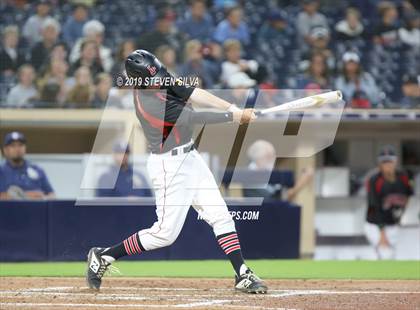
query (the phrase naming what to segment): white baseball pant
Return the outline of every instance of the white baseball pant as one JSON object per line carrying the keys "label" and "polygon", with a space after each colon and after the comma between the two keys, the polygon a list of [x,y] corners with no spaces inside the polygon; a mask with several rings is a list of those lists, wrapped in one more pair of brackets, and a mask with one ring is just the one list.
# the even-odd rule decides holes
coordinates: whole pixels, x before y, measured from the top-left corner
{"label": "white baseball pant", "polygon": [[177,238],[184,224],[190,206],[192,205],[199,214],[213,229],[215,236],[235,231],[235,225],[229,212],[212,173],[200,155],[195,149],[187,153],[174,156],[169,152],[162,154],[151,154],[148,159],[147,165],[147,169],[155,192],[157,221],[150,228],[139,231],[139,235],[140,241],[145,250],[151,250],[171,245]]}

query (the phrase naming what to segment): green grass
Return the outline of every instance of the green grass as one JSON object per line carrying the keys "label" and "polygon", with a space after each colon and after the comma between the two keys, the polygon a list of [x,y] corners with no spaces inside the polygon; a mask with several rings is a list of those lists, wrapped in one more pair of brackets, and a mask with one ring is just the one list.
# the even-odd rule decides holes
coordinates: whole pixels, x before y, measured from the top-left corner
{"label": "green grass", "polygon": [[[265,279],[415,279],[420,280],[420,261],[323,261],[301,260],[249,260],[247,264]],[[114,265],[119,268],[123,276],[144,277],[219,277],[224,278],[234,276],[229,262],[221,260],[207,260],[205,261],[156,261],[118,262]],[[83,276],[86,266],[84,262],[44,262],[40,263],[0,263],[0,276]]]}

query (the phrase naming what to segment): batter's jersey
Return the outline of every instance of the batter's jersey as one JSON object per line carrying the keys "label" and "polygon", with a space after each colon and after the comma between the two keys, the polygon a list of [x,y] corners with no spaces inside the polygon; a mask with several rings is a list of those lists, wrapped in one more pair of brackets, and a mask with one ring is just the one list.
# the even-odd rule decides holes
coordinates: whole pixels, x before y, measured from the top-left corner
{"label": "batter's jersey", "polygon": [[148,143],[148,149],[153,153],[164,153],[169,151],[175,147],[191,142],[195,124],[227,122],[232,121],[232,112],[226,112],[221,113],[211,112],[196,112],[187,101],[195,88],[182,85],[172,85],[163,90],[134,90],[134,102],[137,116],[141,124]]}
{"label": "batter's jersey", "polygon": [[409,197],[413,194],[413,190],[409,182],[409,178],[405,173],[398,171],[396,174],[396,178],[394,182],[387,181],[380,172],[375,174],[369,179],[367,184],[368,200],[367,221],[374,224],[381,226],[398,224]]}

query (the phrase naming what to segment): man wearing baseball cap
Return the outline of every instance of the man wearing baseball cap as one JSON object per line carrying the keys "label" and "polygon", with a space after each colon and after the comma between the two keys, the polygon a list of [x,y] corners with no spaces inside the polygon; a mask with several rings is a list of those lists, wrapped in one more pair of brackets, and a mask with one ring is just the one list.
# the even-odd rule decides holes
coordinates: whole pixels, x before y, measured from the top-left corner
{"label": "man wearing baseball cap", "polygon": [[49,181],[43,169],[38,166],[31,163],[24,158],[26,154],[26,138],[21,132],[13,131],[14,132],[7,133],[4,138],[2,151],[6,160],[4,164],[0,165],[0,199],[41,199],[54,198],[54,193]]}
{"label": "man wearing baseball cap", "polygon": [[395,247],[397,243],[400,220],[407,204],[409,197],[414,193],[408,177],[406,173],[397,170],[397,163],[398,159],[395,150],[392,146],[388,145],[382,148],[378,157],[378,172],[371,176],[367,182],[368,206],[365,228],[365,233],[367,238],[374,248],[378,259],[391,259],[395,258]]}
{"label": "man wearing baseball cap", "polygon": [[113,144],[113,154],[114,164],[99,178],[98,187],[95,194],[99,197],[151,197],[152,193],[145,177],[140,173],[134,170],[133,165],[129,162],[130,148],[126,142],[118,140]]}

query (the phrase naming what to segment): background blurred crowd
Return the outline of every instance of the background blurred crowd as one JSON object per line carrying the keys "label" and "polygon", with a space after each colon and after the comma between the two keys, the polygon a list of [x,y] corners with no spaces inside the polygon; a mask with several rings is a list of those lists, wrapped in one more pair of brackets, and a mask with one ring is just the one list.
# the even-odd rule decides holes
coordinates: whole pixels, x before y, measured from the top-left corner
{"label": "background blurred crowd", "polygon": [[309,0],[293,1],[277,0],[269,1],[209,0],[125,1],[95,0],[77,1],[45,0],[36,2],[21,0],[0,0],[0,6],[2,39],[0,53],[0,107],[23,108],[41,107],[74,108],[102,108],[108,100],[109,105],[121,108],[132,107],[131,99],[113,85],[115,76],[124,71],[124,59],[133,49],[142,48],[155,53],[173,75],[185,77],[197,76],[203,88],[309,89],[339,89],[343,92],[347,106],[354,108],[420,108],[420,17],[417,1],[379,1],[375,0],[333,1]]}

